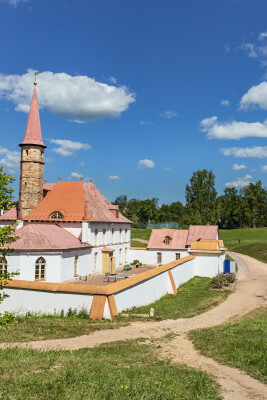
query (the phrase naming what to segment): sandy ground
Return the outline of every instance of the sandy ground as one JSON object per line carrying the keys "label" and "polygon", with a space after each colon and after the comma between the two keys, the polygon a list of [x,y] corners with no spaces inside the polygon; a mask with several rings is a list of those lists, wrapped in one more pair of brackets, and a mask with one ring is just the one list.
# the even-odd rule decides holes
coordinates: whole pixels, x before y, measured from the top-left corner
{"label": "sandy ground", "polygon": [[[137,322],[118,329],[98,331],[88,335],[72,338],[10,344],[12,346],[42,350],[60,349],[71,350],[94,347],[100,344],[121,340],[126,340],[140,338],[154,339],[162,337],[169,333],[177,334],[173,340],[161,342],[159,357],[171,358],[175,362],[182,362],[201,369],[213,374],[221,386],[224,399],[238,400],[249,399],[267,399],[267,386],[252,378],[237,369],[222,365],[211,359],[203,356],[195,349],[191,341],[187,340],[186,333],[193,329],[215,326],[228,321],[231,317],[243,315],[256,308],[267,303],[267,264],[258,261],[248,256],[230,252],[229,254],[237,261],[239,269],[235,292],[217,307],[200,315],[186,319],[168,320],[157,322]],[[3,343],[0,347],[8,346]]]}

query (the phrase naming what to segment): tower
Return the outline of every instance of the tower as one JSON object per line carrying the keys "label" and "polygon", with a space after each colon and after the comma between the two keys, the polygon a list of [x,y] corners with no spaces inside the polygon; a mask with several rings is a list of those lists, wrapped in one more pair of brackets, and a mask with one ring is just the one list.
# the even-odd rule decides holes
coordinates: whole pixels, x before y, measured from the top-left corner
{"label": "tower", "polygon": [[24,218],[38,205],[43,198],[43,183],[44,161],[44,150],[46,147],[43,143],[41,129],[36,87],[37,83],[35,79],[32,99],[24,139],[20,145],[21,149],[20,183],[19,204],[19,218]]}

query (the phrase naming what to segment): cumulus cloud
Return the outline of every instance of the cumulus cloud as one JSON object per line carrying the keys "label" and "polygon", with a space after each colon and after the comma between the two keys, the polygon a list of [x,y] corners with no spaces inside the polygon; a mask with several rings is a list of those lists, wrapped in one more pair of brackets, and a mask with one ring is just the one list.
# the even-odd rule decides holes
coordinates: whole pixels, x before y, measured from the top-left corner
{"label": "cumulus cloud", "polygon": [[174,118],[178,116],[177,112],[173,111],[165,111],[159,115],[162,117],[167,118],[169,119]]}
{"label": "cumulus cloud", "polygon": [[1,146],[0,147],[0,158],[0,166],[4,167],[7,171],[11,173],[15,173],[19,172],[20,166],[20,152],[18,151],[11,151]]}
{"label": "cumulus cloud", "polygon": [[139,160],[138,163],[138,168],[140,169],[153,168],[155,167],[155,163],[152,160],[146,159],[142,160]]}
{"label": "cumulus cloud", "polygon": [[251,123],[240,121],[232,121],[223,123],[217,122],[217,117],[213,116],[205,119],[200,122],[200,128],[202,132],[206,133],[206,137],[209,139],[217,139],[221,140],[226,139],[231,139],[238,140],[242,138],[249,137],[260,137],[267,138],[267,119],[263,123],[257,122]]}
{"label": "cumulus cloud", "polygon": [[109,179],[112,180],[121,180],[122,178],[118,176],[109,176]]}
{"label": "cumulus cloud", "polygon": [[80,166],[84,166],[86,164],[84,162],[80,162],[79,164]]}
{"label": "cumulus cloud", "polygon": [[107,79],[107,80],[113,84],[116,84],[117,82],[116,78],[112,76],[111,77]]}
{"label": "cumulus cloud", "polygon": [[242,170],[247,168],[247,166],[243,164],[239,165],[240,164],[234,164],[232,168],[234,170],[239,171],[237,170]]}
{"label": "cumulus cloud", "polygon": [[240,109],[242,110],[246,110],[251,106],[258,106],[263,109],[267,111],[267,82],[263,80],[263,82],[256,86],[252,86],[242,97],[240,103]]}
{"label": "cumulus cloud", "polygon": [[266,67],[267,55],[267,32],[262,32],[255,36],[255,35],[251,37],[251,39],[249,43],[243,43],[240,48],[246,52],[250,58],[258,59],[262,66]]}
{"label": "cumulus cloud", "polygon": [[247,175],[243,177],[239,177],[232,181],[225,184],[225,187],[229,187],[242,188],[249,185],[251,182],[252,184],[252,176],[247,174]]}
{"label": "cumulus cloud", "polygon": [[164,170],[166,171],[170,171],[171,169],[171,167],[165,167]]}
{"label": "cumulus cloud", "polygon": [[65,157],[68,156],[72,155],[75,151],[82,150],[89,150],[91,149],[91,145],[84,143],[77,142],[69,140],[51,139],[50,142],[58,145],[60,147],[54,148],[51,150]]}
{"label": "cumulus cloud", "polygon": [[228,100],[222,100],[221,103],[221,105],[225,106],[229,106],[230,105],[230,101]]}
{"label": "cumulus cloud", "polygon": [[262,167],[262,171],[265,172],[267,172],[267,165],[266,165]]}
{"label": "cumulus cloud", "polygon": [[239,157],[242,158],[256,158],[260,159],[267,158],[267,146],[255,146],[253,147],[248,147],[244,148],[238,147],[226,148],[222,148],[221,151],[224,155],[229,156],[233,156],[237,158]]}
{"label": "cumulus cloud", "polygon": [[0,2],[5,2],[14,7],[18,7],[16,6],[20,3],[26,3],[29,1],[27,0],[0,0]]}
{"label": "cumulus cloud", "polygon": [[70,176],[66,178],[68,179],[66,180],[81,180],[81,179],[86,182],[89,182],[90,181],[90,177],[83,177],[83,175],[77,172],[71,172]]}
{"label": "cumulus cloud", "polygon": [[[79,123],[91,120],[96,120],[102,118],[111,118],[118,117],[124,111],[135,101],[135,94],[129,91],[127,87],[123,86],[118,87],[98,82],[87,76],[72,76],[65,73],[55,73],[47,71],[38,74],[38,97],[39,107],[48,109],[51,112]],[[12,75],[0,74],[0,99],[13,102],[16,111],[28,112],[32,95],[33,85],[34,71],[29,68],[28,72],[22,75]]]}

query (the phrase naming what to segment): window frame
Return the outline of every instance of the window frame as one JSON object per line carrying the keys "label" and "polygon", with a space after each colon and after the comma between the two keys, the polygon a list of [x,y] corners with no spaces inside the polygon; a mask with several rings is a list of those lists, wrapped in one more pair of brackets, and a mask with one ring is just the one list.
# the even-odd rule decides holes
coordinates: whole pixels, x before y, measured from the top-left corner
{"label": "window frame", "polygon": [[[40,258],[39,256],[35,262],[35,281],[45,281],[46,279],[46,269],[47,263],[44,257],[41,256]],[[44,273],[42,274],[42,266],[44,266],[43,271],[44,269]],[[42,263],[41,261],[42,259]],[[38,278],[37,276],[38,274]],[[41,276],[43,275],[43,277]]]}
{"label": "window frame", "polygon": [[[55,211],[51,213],[49,218],[52,219],[58,219],[60,220],[64,219],[64,215],[60,212],[59,211]],[[55,215],[57,216],[52,216]]]}

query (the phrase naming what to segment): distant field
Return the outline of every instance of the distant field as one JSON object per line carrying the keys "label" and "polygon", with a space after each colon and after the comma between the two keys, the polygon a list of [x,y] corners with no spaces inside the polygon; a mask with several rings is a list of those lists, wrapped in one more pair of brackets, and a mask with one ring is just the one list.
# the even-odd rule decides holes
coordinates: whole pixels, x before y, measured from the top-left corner
{"label": "distant field", "polygon": [[149,240],[151,233],[152,229],[151,228],[141,229],[136,228],[132,228],[131,231],[131,237],[134,239],[138,239],[136,238],[142,239]]}

